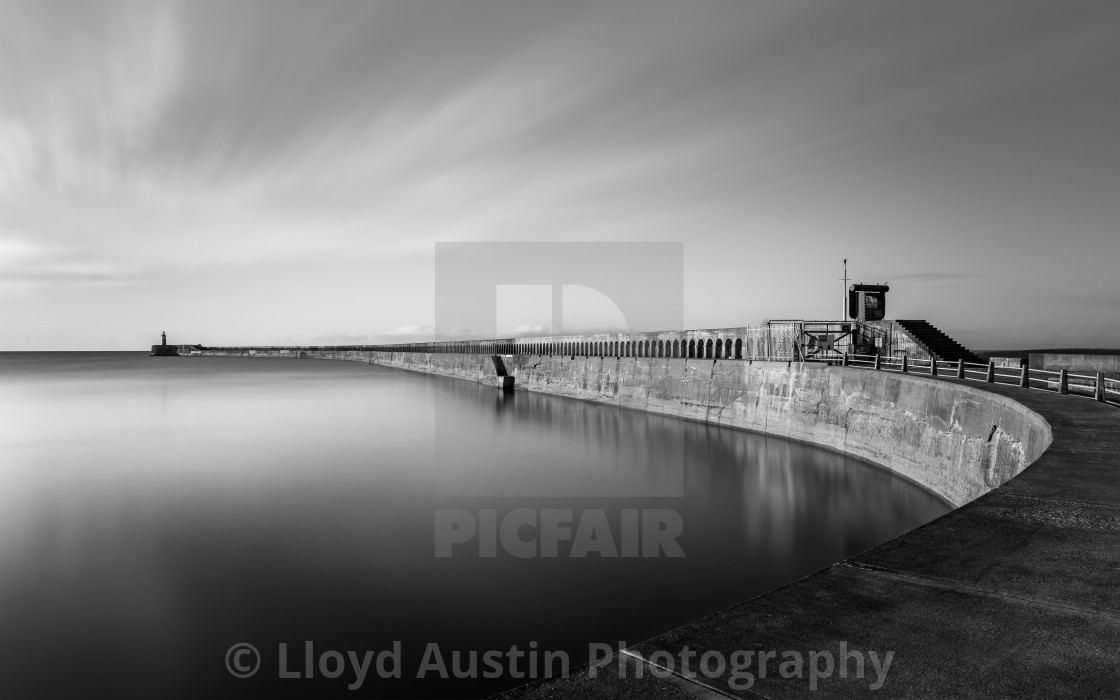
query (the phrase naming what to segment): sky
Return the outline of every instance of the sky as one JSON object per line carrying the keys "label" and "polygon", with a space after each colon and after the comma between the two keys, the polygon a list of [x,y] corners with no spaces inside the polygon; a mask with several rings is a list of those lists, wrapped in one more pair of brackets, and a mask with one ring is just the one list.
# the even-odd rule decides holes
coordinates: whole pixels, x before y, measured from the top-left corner
{"label": "sky", "polygon": [[[436,243],[679,242],[683,248],[683,324],[688,328],[754,325],[766,318],[834,319],[842,315],[844,258],[853,282],[889,282],[888,317],[926,319],[973,349],[1120,346],[1120,4],[1112,0],[925,0],[536,2],[508,1],[213,2],[0,0],[0,350],[141,350],[167,331],[170,342],[217,345],[403,342],[433,337]],[[551,306],[542,302],[545,316],[507,304],[495,310],[498,325],[523,331],[549,327]],[[566,303],[564,328],[590,328],[613,317]],[[618,259],[618,273],[645,284],[639,260]]]}

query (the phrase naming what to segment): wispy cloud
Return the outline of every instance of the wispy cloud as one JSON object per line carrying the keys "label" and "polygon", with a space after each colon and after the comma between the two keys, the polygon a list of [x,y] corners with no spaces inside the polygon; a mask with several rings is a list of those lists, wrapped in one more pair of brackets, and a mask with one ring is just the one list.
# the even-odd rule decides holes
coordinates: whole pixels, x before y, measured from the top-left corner
{"label": "wispy cloud", "polygon": [[507,332],[499,332],[500,335],[514,337],[540,336],[545,334],[549,331],[542,325],[520,325]]}
{"label": "wispy cloud", "polygon": [[907,273],[892,276],[896,279],[924,282],[937,282],[956,281],[970,279],[976,276],[970,273],[948,272],[922,272],[920,273]]}
{"label": "wispy cloud", "polygon": [[371,344],[373,340],[372,336],[339,333],[328,334],[312,336],[310,340],[313,344],[332,345],[356,345]]}
{"label": "wispy cloud", "polygon": [[95,256],[78,254],[23,238],[6,237],[0,239],[0,279],[3,283],[2,289],[10,293],[15,292],[22,296],[40,287],[77,286],[86,287],[119,286],[137,283],[137,278],[134,272],[110,261],[99,259]]}
{"label": "wispy cloud", "polygon": [[[854,256],[892,281],[1035,294],[1031,276],[1000,269],[971,276],[961,258],[1040,250],[1023,242],[1051,241],[1058,230],[1084,253],[1078,268],[1050,269],[1060,289],[1106,277],[1115,239],[1119,103],[1113,88],[1120,55],[1116,4],[1071,0],[1060,5],[999,0],[964,9],[958,3],[781,3],[673,2],[439,3],[105,1],[82,3],[0,0],[0,295],[20,293],[22,305],[0,305],[0,327],[51,317],[64,325],[95,318],[146,325],[154,315],[222,337],[247,333],[243,318],[260,318],[260,334],[323,335],[431,338],[430,257],[434,241],[666,240],[685,241],[688,324],[731,325],[776,316],[816,316],[835,306],[836,275],[817,275],[821,259]],[[749,261],[789,259],[795,248],[799,271]],[[261,313],[286,294],[285,314]],[[892,275],[918,264],[931,271]]]}
{"label": "wispy cloud", "polygon": [[434,328],[430,326],[416,325],[412,324],[398,327],[387,332],[386,335],[393,336],[398,336],[413,337],[426,336],[431,337],[434,333]]}

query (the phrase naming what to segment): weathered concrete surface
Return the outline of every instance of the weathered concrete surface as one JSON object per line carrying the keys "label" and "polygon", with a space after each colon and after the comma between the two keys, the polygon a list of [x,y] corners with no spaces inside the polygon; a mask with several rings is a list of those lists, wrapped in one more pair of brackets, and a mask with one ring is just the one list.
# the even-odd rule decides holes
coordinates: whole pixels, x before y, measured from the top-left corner
{"label": "weathered concrete surface", "polygon": [[493,700],[517,698],[521,700],[555,700],[574,697],[607,697],[619,700],[718,700],[727,696],[709,690],[691,681],[675,676],[658,678],[645,667],[638,669],[640,662],[626,655],[616,654],[592,671],[587,667],[573,670],[568,678],[541,682],[495,696]]}
{"label": "weathered concrete surface", "polygon": [[[519,389],[543,392],[783,436],[833,448],[879,463],[934,491],[954,505],[967,503],[1019,473],[1044,451],[1050,440],[1050,428],[1039,416],[1011,399],[987,392],[975,384],[958,385],[922,377],[800,363],[631,357],[511,356],[503,363]],[[443,353],[437,354],[371,352],[369,362],[494,384],[493,363],[484,355]]]}
{"label": "weathered concrete surface", "polygon": [[195,355],[200,354],[199,346],[179,344],[177,345],[160,345],[151,345],[150,356],[166,356]]}
{"label": "weathered concrete surface", "polygon": [[[647,657],[662,648],[678,655],[683,648],[720,651],[728,657],[737,650],[777,651],[779,660],[784,651],[797,651],[808,658],[811,652],[829,651],[838,661],[841,645],[865,655],[864,676],[856,677],[854,662],[848,666],[848,677],[820,678],[813,693],[807,678],[781,678],[777,661],[770,661],[766,678],[756,678],[751,689],[733,689],[729,673],[705,681],[729,697],[799,698],[804,697],[1007,698],[1104,697],[1117,686],[1116,644],[1120,637],[1117,618],[915,578],[900,572],[871,570],[842,563],[786,587],[636,646],[635,650]],[[889,651],[895,652],[878,691],[870,689],[880,678],[867,660],[872,650],[881,658]],[[614,697],[610,692],[589,691],[564,697]],[[759,675],[757,662],[751,670]]]}
{"label": "weathered concrete surface", "polygon": [[[516,355],[503,357],[503,366],[518,390],[537,391],[782,436],[826,446],[878,463],[928,488],[959,507],[1017,475],[1046,449],[1051,439],[1050,426],[1035,413],[1012,399],[985,391],[976,383],[956,384],[925,377],[803,363],[645,357],[549,356]],[[207,348],[202,354],[353,360],[465,379],[496,385],[496,369],[490,354],[393,352],[320,348]]]}
{"label": "weathered concrete surface", "polygon": [[1110,378],[1120,378],[1120,355],[1110,354],[1049,353],[1030,353],[1030,366],[1035,369],[1055,371],[1065,369],[1072,373],[1091,375],[1100,372]]}

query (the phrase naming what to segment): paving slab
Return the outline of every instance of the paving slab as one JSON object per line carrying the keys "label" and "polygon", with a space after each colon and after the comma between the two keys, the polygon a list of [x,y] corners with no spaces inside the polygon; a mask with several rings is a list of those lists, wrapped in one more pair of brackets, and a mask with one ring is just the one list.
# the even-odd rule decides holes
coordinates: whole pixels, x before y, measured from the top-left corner
{"label": "paving slab", "polygon": [[973,588],[1031,599],[1039,599],[1120,614],[1120,570],[1115,549],[1120,538],[1120,507],[1023,497],[996,491],[940,519],[848,560],[866,566],[948,582],[957,582]]}
{"label": "paving slab", "polygon": [[[733,697],[796,698],[810,696],[845,698],[878,695],[888,697],[1100,697],[1120,687],[1117,651],[1120,647],[1120,618],[961,589],[846,565],[839,565],[774,592],[633,647],[647,659],[660,649],[678,656],[682,649],[717,651],[729,659],[738,650],[773,651],[764,679],[757,661],[746,669],[755,675],[749,688],[734,688],[730,668],[717,679],[707,681]],[[801,677],[783,678],[778,663],[794,650],[804,656],[806,668],[813,652],[830,652],[834,667],[830,677],[813,681],[807,667]],[[839,676],[842,641],[848,654],[863,654],[864,674],[858,678],[855,656],[847,662],[847,679]],[[869,652],[876,651],[883,673],[876,672]],[[819,657],[815,667],[823,671],[826,664]],[[888,652],[893,652],[889,666],[885,663]]]}
{"label": "paving slab", "polygon": [[617,654],[593,670],[589,667],[574,670],[568,678],[544,680],[494,696],[491,700],[550,700],[609,697],[624,700],[723,700],[730,696],[710,689],[701,684],[673,675],[658,676],[647,666],[626,655]]}

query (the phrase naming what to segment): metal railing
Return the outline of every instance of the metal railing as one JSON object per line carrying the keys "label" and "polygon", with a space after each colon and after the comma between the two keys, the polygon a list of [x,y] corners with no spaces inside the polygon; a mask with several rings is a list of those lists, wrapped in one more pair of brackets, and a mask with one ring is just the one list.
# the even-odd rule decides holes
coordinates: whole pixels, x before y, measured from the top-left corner
{"label": "metal railing", "polygon": [[996,366],[993,361],[986,364],[958,361],[933,360],[926,358],[915,358],[847,353],[838,360],[834,357],[815,359],[807,356],[803,361],[825,363],[833,365],[868,368],[876,370],[969,380],[987,383],[1011,384],[1026,388],[1050,391],[1061,394],[1086,397],[1120,406],[1120,380],[1104,377],[1102,373],[1092,375],[1071,373],[1066,370],[1049,370],[1033,369],[1026,365],[1019,368]]}

